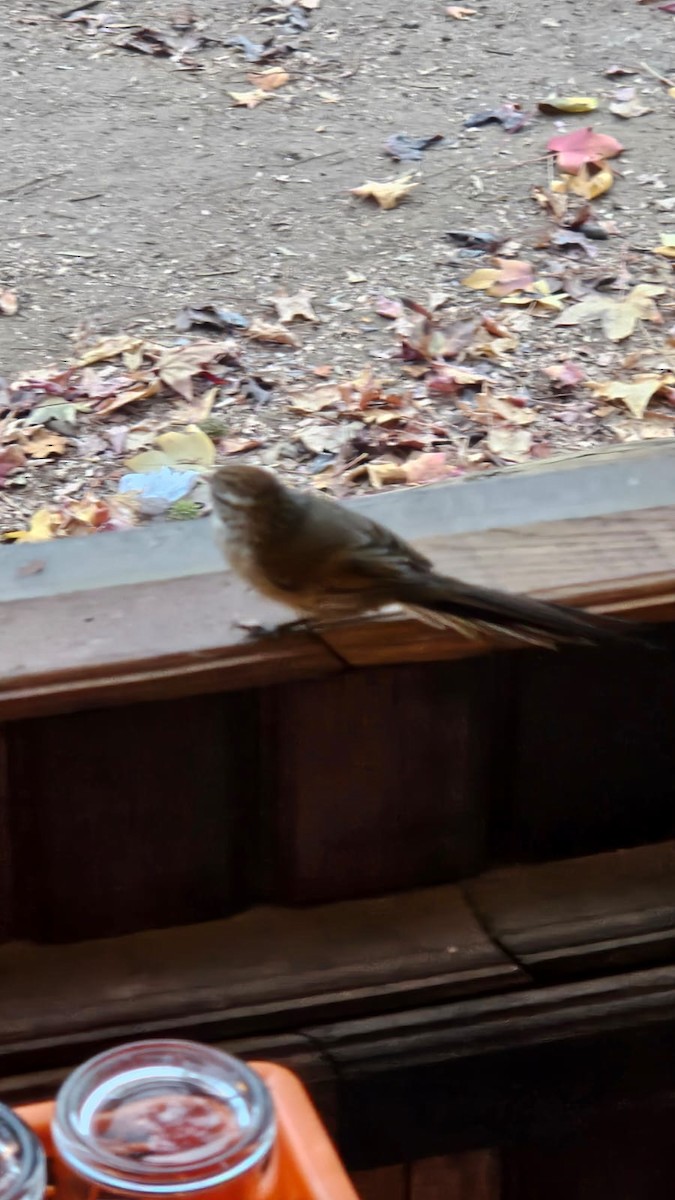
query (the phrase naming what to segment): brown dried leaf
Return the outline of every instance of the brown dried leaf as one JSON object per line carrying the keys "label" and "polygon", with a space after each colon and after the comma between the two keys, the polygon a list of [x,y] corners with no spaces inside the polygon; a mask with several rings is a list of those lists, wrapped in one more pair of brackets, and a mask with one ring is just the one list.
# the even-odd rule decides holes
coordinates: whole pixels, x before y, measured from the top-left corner
{"label": "brown dried leaf", "polygon": [[340,388],[336,385],[329,384],[316,387],[292,397],[291,402],[292,408],[303,413],[312,414],[322,410],[340,405],[342,397]]}
{"label": "brown dried leaf", "polygon": [[662,323],[662,318],[654,302],[654,297],[662,295],[666,289],[658,285],[639,284],[621,301],[609,296],[593,295],[570,307],[554,321],[555,325],[567,326],[589,323],[600,320],[607,337],[614,341],[621,341],[632,334],[638,321],[648,320],[657,323]]}
{"label": "brown dried leaf", "polygon": [[289,295],[283,291],[269,298],[269,302],[276,308],[280,321],[284,324],[290,323],[295,320],[303,320],[311,322],[318,322],[318,318],[312,307],[312,294],[306,289],[300,289],[295,295]]}
{"label": "brown dried leaf", "polygon": [[261,72],[253,72],[247,75],[247,80],[256,88],[264,92],[273,91],[285,85],[290,79],[289,73],[280,67],[271,67],[266,70]]}
{"label": "brown dried leaf", "polygon": [[517,463],[527,461],[532,447],[533,437],[532,433],[525,429],[514,429],[506,427],[492,429],[487,436],[486,443],[490,452],[506,461]]}
{"label": "brown dried leaf", "polygon": [[26,438],[23,444],[23,449],[30,457],[44,459],[54,455],[60,455],[64,453],[67,447],[67,439],[56,433],[52,433],[45,429],[38,429],[30,438]]}
{"label": "brown dried leaf", "polygon": [[389,210],[397,207],[413,188],[419,186],[418,182],[412,182],[414,173],[410,172],[398,178],[384,182],[367,181],[359,187],[351,189],[351,194],[363,199],[373,199],[383,210]]}
{"label": "brown dried leaf", "polygon": [[528,262],[520,260],[495,257],[492,261],[496,264],[494,268],[479,268],[461,281],[463,285],[474,290],[485,290],[489,296],[504,297],[516,292],[531,288],[534,283],[533,267]]}
{"label": "brown dried leaf", "polygon": [[628,380],[597,382],[589,382],[588,386],[596,396],[613,401],[618,400],[624,403],[634,417],[639,419],[643,417],[651,400],[662,388],[675,385],[675,376],[661,373],[647,373],[638,375]]}
{"label": "brown dried leaf", "polygon": [[122,335],[104,339],[87,350],[77,361],[77,366],[82,367],[88,366],[98,362],[110,360],[124,353],[133,353],[143,349],[145,345],[143,339],[126,335]]}
{"label": "brown dried leaf", "polygon": [[98,415],[106,415],[125,406],[154,396],[161,390],[160,379],[152,378],[147,382],[139,382],[134,386],[120,391],[105,398],[96,406],[95,410]]}
{"label": "brown dried leaf", "polygon": [[571,361],[564,361],[543,368],[545,374],[556,383],[563,387],[572,387],[586,379],[585,374],[577,364]]}
{"label": "brown dried leaf", "polygon": [[254,109],[264,101],[273,99],[273,92],[258,87],[253,90],[244,92],[237,92],[231,91],[228,93],[234,102],[233,107],[241,106],[250,109]]}
{"label": "brown dried leaf", "polygon": [[258,319],[254,319],[246,332],[246,336],[252,340],[292,346],[296,348],[301,344],[292,332],[280,324],[269,323]]}
{"label": "brown dried leaf", "polygon": [[227,358],[236,362],[238,350],[236,343],[231,338],[221,342],[199,341],[183,347],[163,348],[155,366],[157,374],[164,385],[176,392],[189,403],[193,403],[193,378],[201,373],[204,368],[221,359]]}

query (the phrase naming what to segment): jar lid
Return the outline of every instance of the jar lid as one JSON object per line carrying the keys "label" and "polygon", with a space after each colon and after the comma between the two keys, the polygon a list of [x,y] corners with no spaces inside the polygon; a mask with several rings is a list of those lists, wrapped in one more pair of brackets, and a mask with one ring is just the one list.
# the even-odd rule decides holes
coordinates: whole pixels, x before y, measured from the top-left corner
{"label": "jar lid", "polygon": [[35,1135],[12,1111],[4,1105],[0,1105],[0,1200],[15,1200],[34,1193],[41,1197],[46,1181],[46,1170],[43,1150]]}
{"label": "jar lid", "polygon": [[178,1039],[135,1042],[106,1052],[86,1062],[68,1078],[58,1093],[53,1128],[54,1143],[60,1155],[76,1172],[90,1180],[122,1190],[152,1194],[194,1191],[221,1184],[246,1172],[269,1153],[276,1130],[271,1096],[262,1080],[242,1061],[207,1046]]}

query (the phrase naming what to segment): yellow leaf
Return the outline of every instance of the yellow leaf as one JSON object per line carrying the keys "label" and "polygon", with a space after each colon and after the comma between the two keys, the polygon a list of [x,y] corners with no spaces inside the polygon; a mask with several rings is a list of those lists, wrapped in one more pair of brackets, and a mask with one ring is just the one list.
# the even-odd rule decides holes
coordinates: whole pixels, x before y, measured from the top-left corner
{"label": "yellow leaf", "polygon": [[529,430],[521,428],[514,429],[506,428],[495,428],[490,431],[486,440],[488,449],[494,454],[506,461],[517,462],[522,462],[527,460],[532,446],[533,436]]}
{"label": "yellow leaf", "polygon": [[121,335],[102,340],[85,352],[78,361],[77,365],[82,367],[94,364],[101,361],[106,361],[126,353],[136,353],[143,347],[143,339],[126,335]]}
{"label": "yellow leaf", "polygon": [[282,325],[263,321],[256,318],[251,323],[246,332],[246,336],[253,340],[297,347],[301,344],[293,333]]}
{"label": "yellow leaf", "polygon": [[395,208],[413,188],[418,186],[418,182],[412,182],[414,173],[410,172],[398,178],[384,182],[367,181],[359,187],[351,189],[351,194],[364,199],[374,199],[381,209],[389,210]]}
{"label": "yellow leaf", "polygon": [[669,258],[675,258],[675,234],[660,234],[661,246],[654,249],[652,253]]}
{"label": "yellow leaf", "polygon": [[170,465],[180,468],[184,466],[210,467],[215,460],[216,449],[212,440],[200,429],[195,425],[189,425],[184,433],[180,432],[168,432],[161,435],[156,439],[156,443],[168,458]]}
{"label": "yellow leaf", "polygon": [[228,93],[234,102],[234,106],[240,106],[249,109],[253,109],[263,102],[273,98],[272,92],[257,88],[253,90],[245,92],[237,92],[231,91]]}
{"label": "yellow leaf", "polygon": [[650,373],[635,376],[629,380],[623,381],[589,382],[588,386],[596,396],[610,400],[619,400],[623,402],[634,417],[641,419],[644,415],[651,399],[661,388],[675,384],[675,376],[661,373]]}
{"label": "yellow leaf", "polygon": [[280,67],[272,67],[265,71],[257,73],[250,73],[247,77],[248,81],[253,84],[255,88],[266,92],[275,90],[285,85],[290,79],[289,73]]}
{"label": "yellow leaf", "polygon": [[157,450],[143,451],[129,459],[124,463],[131,471],[143,473],[159,470],[163,467],[167,466],[171,466],[175,467],[175,464],[171,463],[166,454]]}
{"label": "yellow leaf", "polygon": [[538,103],[539,110],[544,113],[554,113],[559,112],[571,114],[589,113],[598,107],[598,100],[593,97],[581,96],[562,97],[553,95],[547,97]]}
{"label": "yellow leaf", "polygon": [[620,341],[632,334],[638,321],[647,320],[661,324],[662,319],[653,298],[662,294],[666,289],[657,285],[641,284],[633,288],[623,300],[618,300],[612,297],[599,295],[591,296],[570,307],[557,318],[554,324],[563,326],[585,324],[598,320],[602,322],[604,332],[612,341]]}
{"label": "yellow leaf", "polygon": [[577,174],[570,177],[568,187],[574,194],[589,200],[595,199],[607,192],[612,186],[614,177],[611,171],[604,162],[597,164],[583,164]]}
{"label": "yellow leaf", "polygon": [[534,282],[531,264],[525,261],[495,257],[492,261],[496,264],[497,269],[489,268],[481,268],[475,271],[463,280],[462,284],[475,290],[485,290],[489,296],[504,297],[516,292],[528,290]]}
{"label": "yellow leaf", "polygon": [[7,532],[4,536],[4,540],[19,542],[38,542],[52,539],[58,531],[62,524],[62,518],[60,514],[46,509],[40,509],[33,514],[28,530],[23,530]]}
{"label": "yellow leaf", "polygon": [[35,432],[31,438],[25,441],[23,448],[25,452],[32,457],[42,459],[50,456],[63,454],[67,446],[67,439],[59,434],[50,432],[41,428]]}
{"label": "yellow leaf", "polygon": [[668,96],[675,99],[675,87],[671,87],[669,88],[668,89]]}

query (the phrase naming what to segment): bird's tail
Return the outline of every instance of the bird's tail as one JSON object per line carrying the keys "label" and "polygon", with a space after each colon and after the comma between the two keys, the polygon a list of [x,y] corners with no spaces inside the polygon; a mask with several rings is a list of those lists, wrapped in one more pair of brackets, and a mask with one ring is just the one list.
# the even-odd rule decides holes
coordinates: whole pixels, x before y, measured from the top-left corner
{"label": "bird's tail", "polygon": [[423,579],[405,581],[397,592],[396,600],[407,607],[432,616],[432,622],[458,627],[462,632],[470,632],[472,628],[480,632],[505,634],[522,641],[548,646],[561,642],[596,645],[604,644],[631,643],[653,648],[656,641],[642,625],[593,614],[529,597],[467,584],[450,577],[431,575]]}

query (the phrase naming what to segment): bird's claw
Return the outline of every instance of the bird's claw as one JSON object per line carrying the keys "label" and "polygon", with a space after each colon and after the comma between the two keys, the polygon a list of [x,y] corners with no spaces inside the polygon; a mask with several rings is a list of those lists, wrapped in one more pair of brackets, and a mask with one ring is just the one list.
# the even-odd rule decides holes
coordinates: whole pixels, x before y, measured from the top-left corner
{"label": "bird's claw", "polygon": [[309,627],[307,620],[302,618],[275,624],[267,624],[245,620],[233,622],[236,627],[245,631],[250,639],[276,638],[288,633],[299,632],[306,632]]}

